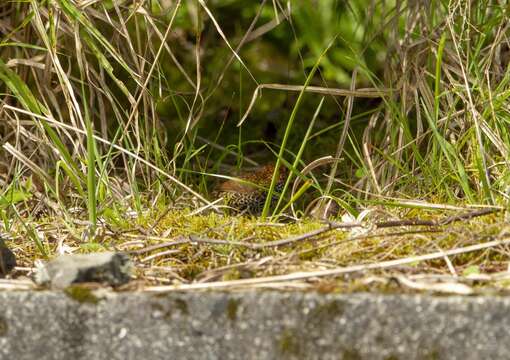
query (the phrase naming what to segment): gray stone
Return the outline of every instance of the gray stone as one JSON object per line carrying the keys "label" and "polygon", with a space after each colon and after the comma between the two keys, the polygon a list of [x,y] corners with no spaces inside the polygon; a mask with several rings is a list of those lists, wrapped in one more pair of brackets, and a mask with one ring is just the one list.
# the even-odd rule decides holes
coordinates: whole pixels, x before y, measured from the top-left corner
{"label": "gray stone", "polygon": [[43,285],[49,284],[52,288],[63,289],[74,283],[91,282],[98,282],[107,284],[113,286],[118,286],[126,283],[129,281],[132,269],[132,264],[128,255],[121,253],[105,252],[100,253],[82,254],[62,255],[37,269],[35,278],[37,283]]}
{"label": "gray stone", "polygon": [[0,240],[0,277],[3,277],[13,270],[13,269],[16,265],[16,258],[14,254],[6,245],[3,239],[1,237]]}
{"label": "gray stone", "polygon": [[315,293],[252,291],[230,293],[216,292],[175,293],[154,295],[141,293],[111,293],[102,300],[93,297],[76,297],[70,292],[0,292],[0,359],[263,359],[463,359],[508,359],[510,351],[510,297],[438,297],[423,295],[377,295],[371,294],[323,295]]}

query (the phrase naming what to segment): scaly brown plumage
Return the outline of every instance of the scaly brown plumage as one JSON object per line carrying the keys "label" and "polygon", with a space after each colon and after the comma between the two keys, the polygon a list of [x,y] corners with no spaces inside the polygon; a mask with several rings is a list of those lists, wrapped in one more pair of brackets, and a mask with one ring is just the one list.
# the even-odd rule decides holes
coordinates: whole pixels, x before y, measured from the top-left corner
{"label": "scaly brown plumage", "polygon": [[[259,214],[262,210],[267,197],[267,192],[270,186],[275,166],[274,164],[267,164],[250,171],[244,173],[237,178],[240,180],[229,180],[221,183],[216,192],[218,196],[224,197],[225,204],[239,211],[255,215]],[[287,170],[284,166],[280,167],[278,182],[275,189],[279,193],[283,188],[287,176]]]}

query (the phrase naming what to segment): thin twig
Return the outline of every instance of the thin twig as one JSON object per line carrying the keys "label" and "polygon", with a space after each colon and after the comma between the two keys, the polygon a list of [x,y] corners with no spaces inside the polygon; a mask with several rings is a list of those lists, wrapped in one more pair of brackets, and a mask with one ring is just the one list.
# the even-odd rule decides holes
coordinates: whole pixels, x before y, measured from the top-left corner
{"label": "thin twig", "polygon": [[402,231],[380,234],[361,235],[350,237],[337,241],[326,244],[319,245],[310,249],[303,250],[297,253],[298,256],[306,253],[315,251],[353,241],[364,240],[373,238],[377,238],[400,237],[406,235],[412,235],[426,233],[435,233],[442,232],[442,230],[436,229],[428,229],[426,230],[422,230]]}
{"label": "thin twig", "polygon": [[222,240],[212,239],[205,237],[199,237],[194,235],[190,235],[189,238],[189,242],[194,243],[214,244],[215,245],[232,245],[241,246],[253,249],[257,248],[255,244],[251,244],[249,243],[236,241]]}
{"label": "thin twig", "polygon": [[181,252],[181,250],[177,249],[173,249],[164,251],[151,255],[150,255],[140,260],[142,263],[147,262],[151,260],[153,260],[159,257],[162,257],[168,255],[176,254]]}
{"label": "thin twig", "polygon": [[273,241],[265,243],[252,245],[254,249],[258,249],[286,245],[311,238],[336,229],[343,228],[351,228],[364,226],[360,223],[352,222],[354,223],[329,223],[328,226],[300,235],[290,237],[285,239]]}
{"label": "thin twig", "polygon": [[463,220],[469,220],[476,217],[482,216],[499,212],[504,211],[501,209],[493,209],[489,208],[487,209],[482,209],[475,211],[460,214],[451,216],[445,219],[438,222],[439,225],[448,225],[454,222],[460,221]]}
{"label": "thin twig", "polygon": [[[452,216],[439,221],[417,219],[401,220],[381,222],[376,222],[374,225],[378,228],[383,228],[407,226],[439,226],[448,225],[454,222],[458,221],[471,219],[475,217],[481,216],[501,211],[501,209],[483,209]],[[362,227],[367,225],[358,222],[348,223],[342,223],[330,222],[328,226],[301,235],[295,236],[285,239],[259,244],[252,245],[254,249],[273,247],[285,245],[308,239],[315,236],[340,228],[347,228]]]}
{"label": "thin twig", "polygon": [[127,254],[139,255],[156,250],[163,248],[181,245],[186,244],[190,244],[197,243],[219,245],[232,245],[245,247],[254,249],[256,245],[245,242],[224,240],[215,239],[211,239],[206,237],[199,237],[195,235],[191,235],[187,238],[181,237],[177,240],[175,240],[138,249],[136,250],[126,251]]}
{"label": "thin twig", "polygon": [[249,286],[300,280],[307,280],[314,278],[330,276],[334,277],[345,274],[370,270],[381,269],[386,269],[407,264],[442,258],[445,256],[451,256],[492,248],[498,246],[510,244],[510,238],[501,239],[454,249],[398,259],[368,264],[363,264],[318,271],[302,272],[297,272],[289,274],[264,277],[207,283],[197,283],[186,285],[156,286],[147,287],[143,290],[150,292],[163,292],[193,290],[204,289],[212,289],[245,286]]}
{"label": "thin twig", "polygon": [[141,249],[125,251],[125,253],[135,255],[139,255],[163,248],[189,243],[189,240],[181,237],[179,237],[179,239],[163,243],[145,247]]}
{"label": "thin twig", "polygon": [[[328,222],[328,226],[303,234],[294,236],[279,240],[258,244],[236,241],[213,239],[205,237],[199,237],[195,235],[190,235],[188,239],[176,240],[151,246],[141,249],[129,251],[126,253],[137,255],[162,248],[190,243],[203,243],[217,245],[227,245],[244,247],[256,250],[287,245],[312,238],[337,229],[346,229],[367,226],[358,222],[345,223],[335,222]],[[495,209],[482,209],[462,214],[451,216],[440,221],[416,219],[379,222],[373,224],[378,228],[383,228],[407,226],[426,226],[435,227],[447,225],[458,221],[471,219],[475,217],[486,215],[501,211],[501,209]],[[369,235],[351,238],[342,241],[350,241],[379,236],[394,236],[391,234],[383,235],[382,233],[377,235]],[[432,232],[432,230],[427,230],[427,232]],[[400,231],[398,234],[404,234]],[[410,232],[404,232],[405,235]]]}
{"label": "thin twig", "polygon": [[411,219],[405,220],[400,220],[380,222],[376,222],[375,225],[378,228],[383,228],[405,226],[441,226],[448,225],[455,222],[465,220],[469,220],[473,218],[491,214],[496,213],[502,211],[502,209],[494,208],[485,208],[487,209],[482,209],[464,213],[451,216],[444,219],[438,221],[434,220]]}

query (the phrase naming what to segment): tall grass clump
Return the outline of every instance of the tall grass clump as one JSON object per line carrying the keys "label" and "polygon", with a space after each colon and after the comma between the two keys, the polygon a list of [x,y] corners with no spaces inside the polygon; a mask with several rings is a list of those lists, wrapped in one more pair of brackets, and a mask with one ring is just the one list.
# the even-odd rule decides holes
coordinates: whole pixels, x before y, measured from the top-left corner
{"label": "tall grass clump", "polygon": [[[119,217],[130,208],[140,212],[154,205],[170,206],[183,197],[190,206],[208,205],[216,179],[245,165],[275,161],[277,166],[269,191],[273,194],[281,165],[292,171],[275,210],[269,196],[262,217],[292,208],[302,212],[315,199],[332,199],[349,212],[371,203],[402,204],[413,198],[433,203],[496,204],[507,202],[509,185],[509,124],[508,108],[510,47],[508,41],[508,7],[492,1],[424,1],[390,2],[371,0],[301,2],[271,1],[248,3],[241,1],[137,1],[14,0],[0,4],[0,105],[2,144],[0,159],[5,169],[2,179],[3,195],[33,193],[47,200],[48,209],[70,219],[70,207],[86,208],[92,238],[99,218],[114,213]],[[1,208],[5,215],[18,206],[32,206],[20,195]],[[27,179],[32,178],[33,186],[27,190]]]}

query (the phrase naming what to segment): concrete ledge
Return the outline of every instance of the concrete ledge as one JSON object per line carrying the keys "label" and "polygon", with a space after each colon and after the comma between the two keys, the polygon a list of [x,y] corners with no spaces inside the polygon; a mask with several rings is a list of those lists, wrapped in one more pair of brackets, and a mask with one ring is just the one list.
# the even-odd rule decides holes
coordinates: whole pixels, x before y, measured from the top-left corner
{"label": "concrete ledge", "polygon": [[137,293],[113,294],[95,304],[94,298],[80,297],[80,301],[61,292],[0,292],[0,359],[303,359],[508,359],[510,352],[510,298],[498,297],[437,297],[421,295],[376,295],[368,294],[332,295],[292,292],[247,291],[232,293],[213,292],[179,293],[156,295]]}

